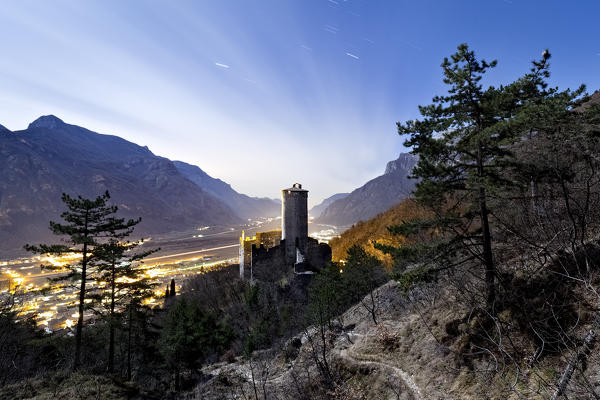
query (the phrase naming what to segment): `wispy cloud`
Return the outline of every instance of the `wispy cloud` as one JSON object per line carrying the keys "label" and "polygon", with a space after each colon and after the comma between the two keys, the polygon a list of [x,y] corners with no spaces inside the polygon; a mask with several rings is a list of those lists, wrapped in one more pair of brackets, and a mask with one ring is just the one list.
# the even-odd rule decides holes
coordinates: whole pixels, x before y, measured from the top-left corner
{"label": "wispy cloud", "polygon": [[422,48],[415,44],[407,41],[401,41],[401,43],[405,44],[407,46],[419,51],[422,51]]}
{"label": "wispy cloud", "polygon": [[339,28],[337,28],[333,26],[329,25],[325,25],[324,28],[324,30],[328,32],[333,34],[337,34],[339,32]]}
{"label": "wispy cloud", "polygon": [[363,40],[369,43],[374,44],[376,43],[374,41],[367,38],[363,38]]}
{"label": "wispy cloud", "polygon": [[359,59],[359,57],[351,53],[347,52],[346,51],[346,55],[355,59]]}
{"label": "wispy cloud", "polygon": [[227,69],[231,67],[229,65],[217,62],[215,62],[215,65],[219,67],[225,68]]}
{"label": "wispy cloud", "polygon": [[310,47],[303,44],[301,45],[300,46],[300,47],[308,51],[312,51],[313,49]]}

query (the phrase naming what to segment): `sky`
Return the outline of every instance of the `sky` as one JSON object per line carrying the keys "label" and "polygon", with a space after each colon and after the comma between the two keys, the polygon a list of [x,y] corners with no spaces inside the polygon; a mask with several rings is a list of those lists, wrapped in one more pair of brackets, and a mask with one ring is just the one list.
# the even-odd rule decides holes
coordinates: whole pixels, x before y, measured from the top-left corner
{"label": "sky", "polygon": [[235,190],[254,196],[278,198],[281,189],[300,181],[308,191],[311,205],[335,193],[351,191],[384,172],[385,164],[407,150],[396,131],[396,122],[419,117],[417,105],[430,103],[432,96],[445,93],[440,65],[444,57],[451,55],[460,43],[468,43],[478,56],[499,62],[486,79],[485,84],[507,83],[525,73],[546,47],[552,52],[551,83],[564,89],[586,84],[590,93],[600,88],[600,1],[466,0],[413,1],[393,0],[164,0],[154,1],[88,0],[18,1],[0,0],[0,123],[12,130],[24,129],[40,115],[54,114],[68,123],[79,125],[100,133],[113,134],[148,147],[157,155],[197,165],[211,175],[230,183]]}

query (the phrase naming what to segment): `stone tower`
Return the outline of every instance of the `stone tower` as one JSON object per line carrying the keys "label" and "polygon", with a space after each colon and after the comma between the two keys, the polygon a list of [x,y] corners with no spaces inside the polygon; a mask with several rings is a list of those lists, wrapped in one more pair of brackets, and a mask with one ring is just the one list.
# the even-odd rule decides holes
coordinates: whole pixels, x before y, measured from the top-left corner
{"label": "stone tower", "polygon": [[302,184],[295,183],[291,188],[282,189],[282,240],[285,240],[285,253],[286,261],[289,265],[295,263],[298,257],[303,257],[306,253],[306,249],[308,237],[308,210],[307,205],[308,191],[302,188]]}

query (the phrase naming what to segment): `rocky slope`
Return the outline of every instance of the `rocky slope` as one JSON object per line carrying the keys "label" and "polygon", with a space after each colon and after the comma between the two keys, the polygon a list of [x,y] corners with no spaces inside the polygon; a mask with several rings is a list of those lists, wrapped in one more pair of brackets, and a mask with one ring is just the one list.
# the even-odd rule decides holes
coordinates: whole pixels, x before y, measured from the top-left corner
{"label": "rocky slope", "polygon": [[142,217],[142,222],[136,232],[142,234],[158,233],[185,229],[203,225],[215,225],[237,223],[240,219],[229,206],[183,176],[170,160],[155,155],[146,147],[142,147],[115,136],[99,134],[78,126],[67,124],[55,116],[44,116],[31,123],[26,130],[11,132],[5,128],[0,130],[0,251],[6,256],[19,251],[25,243],[33,243],[48,239],[52,236],[48,228],[48,220],[58,220],[64,206],[61,200],[62,192],[92,198],[109,189],[113,203],[119,206],[120,215],[124,217]]}
{"label": "rocky slope", "polygon": [[417,161],[417,157],[410,154],[400,154],[399,158],[388,163],[384,174],[368,182],[345,197],[332,202],[322,213],[317,221],[321,223],[339,226],[349,226],[361,220],[367,220],[384,211],[409,196],[414,188],[415,182],[407,177]]}
{"label": "rocky slope", "polygon": [[[255,352],[251,361],[240,357],[230,363],[223,362],[206,366],[202,371],[207,378],[192,392],[181,397],[189,399],[243,398],[255,390],[260,398],[295,399],[441,399],[551,399],[557,381],[573,354],[567,350],[557,354],[550,354],[533,364],[528,359],[534,351],[525,335],[514,329],[508,342],[494,343],[498,346],[517,347],[523,351],[523,359],[501,358],[494,354],[495,347],[467,347],[473,339],[470,332],[477,330],[481,319],[470,313],[473,306],[456,300],[462,295],[445,281],[430,285],[405,293],[397,282],[390,281],[376,290],[373,295],[377,305],[378,325],[374,324],[366,308],[360,302],[335,320],[333,330],[326,330],[324,342],[318,328],[312,327],[284,344],[281,348],[262,352]],[[584,379],[580,370],[575,372],[568,391],[580,400],[597,398],[590,388],[600,389],[600,375],[596,372],[600,362],[600,355],[595,351],[588,355]],[[322,367],[326,361],[335,382],[332,388],[326,388],[322,380]],[[503,324],[512,317],[501,313],[497,323]],[[588,330],[589,325],[583,323],[579,331],[582,338]],[[369,295],[362,302],[369,304]]]}

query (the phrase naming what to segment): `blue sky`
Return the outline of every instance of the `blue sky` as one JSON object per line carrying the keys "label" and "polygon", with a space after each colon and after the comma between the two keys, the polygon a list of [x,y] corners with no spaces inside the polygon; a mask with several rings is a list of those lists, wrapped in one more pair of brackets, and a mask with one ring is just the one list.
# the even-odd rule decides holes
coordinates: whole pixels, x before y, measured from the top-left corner
{"label": "blue sky", "polygon": [[124,1],[0,1],[0,123],[13,130],[22,129],[39,115],[54,114],[66,121],[103,133],[115,134],[149,148],[156,154],[196,164],[213,176],[229,181],[236,190],[255,196],[278,197],[280,189],[298,180],[309,189],[312,204],[336,192],[350,191],[383,172],[385,163],[404,151],[401,138],[396,134],[395,122],[417,117],[417,104],[427,104],[435,94],[444,93],[440,65],[442,58],[451,54],[459,43],[467,42],[481,57],[500,61],[487,83],[508,82],[525,72],[546,47],[552,52],[552,83],[564,89],[586,83],[590,92],[600,88],[600,1],[459,0],[455,1],[302,0]]}

